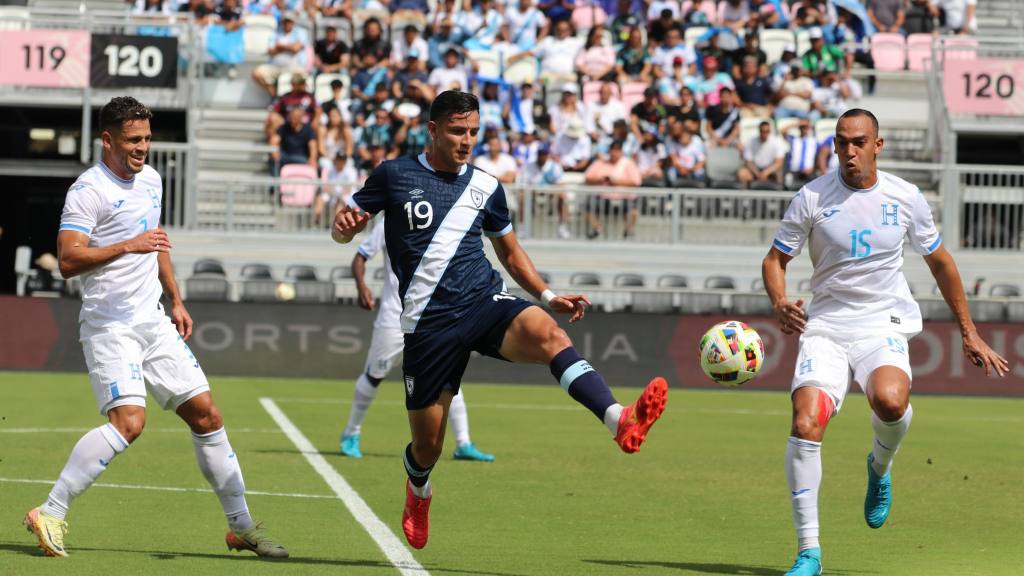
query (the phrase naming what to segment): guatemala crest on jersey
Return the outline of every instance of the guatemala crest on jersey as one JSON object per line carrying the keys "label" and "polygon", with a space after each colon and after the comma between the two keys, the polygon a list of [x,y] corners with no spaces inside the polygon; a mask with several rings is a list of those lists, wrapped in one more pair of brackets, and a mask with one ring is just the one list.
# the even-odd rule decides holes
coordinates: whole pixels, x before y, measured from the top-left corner
{"label": "guatemala crest on jersey", "polygon": [[479,209],[483,208],[484,200],[484,192],[475,186],[470,188],[470,196],[472,201],[475,206]]}
{"label": "guatemala crest on jersey", "polygon": [[405,375],[404,378],[407,394],[407,396],[412,397],[414,390],[414,376]]}

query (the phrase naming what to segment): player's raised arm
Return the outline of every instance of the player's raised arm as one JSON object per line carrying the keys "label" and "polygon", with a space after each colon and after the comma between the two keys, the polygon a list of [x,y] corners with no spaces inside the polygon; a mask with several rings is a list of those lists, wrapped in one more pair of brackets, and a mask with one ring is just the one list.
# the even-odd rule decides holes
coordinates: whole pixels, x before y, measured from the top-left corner
{"label": "player's raised arm", "polygon": [[516,283],[536,298],[546,303],[555,312],[571,314],[570,322],[574,322],[582,318],[585,312],[585,307],[592,304],[585,295],[572,295],[560,296],[551,291],[537,272],[529,256],[520,245],[514,232],[510,231],[502,236],[492,237],[491,240],[500,261]]}
{"label": "player's raised arm", "polygon": [[1004,376],[1009,370],[1007,360],[994,351],[989,346],[979,335],[970,314],[963,286],[957,266],[952,256],[943,246],[939,246],[935,251],[923,256],[944,298],[954,315],[959,326],[962,337],[964,353],[972,363],[979,367],[984,367],[987,376],[994,370],[998,376]]}

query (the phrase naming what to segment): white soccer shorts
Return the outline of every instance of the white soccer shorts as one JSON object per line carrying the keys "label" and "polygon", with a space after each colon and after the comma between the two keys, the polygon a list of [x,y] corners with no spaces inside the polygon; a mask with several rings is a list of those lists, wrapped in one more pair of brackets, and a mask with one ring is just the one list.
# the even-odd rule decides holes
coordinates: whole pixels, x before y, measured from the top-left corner
{"label": "white soccer shorts", "polygon": [[366,372],[371,378],[382,379],[386,378],[397,360],[404,351],[404,335],[399,327],[389,328],[375,327],[373,333],[366,361]]}
{"label": "white soccer shorts", "polygon": [[893,366],[902,370],[912,379],[908,340],[904,335],[894,332],[888,332],[844,337],[817,332],[801,334],[800,347],[790,392],[794,392],[800,387],[811,386],[819,389],[831,396],[838,414],[849,388],[851,379],[859,385],[862,390],[866,390],[871,372],[882,366]]}
{"label": "white soccer shorts", "polygon": [[184,403],[209,389],[208,381],[197,360],[179,334],[170,319],[162,315],[134,326],[93,328],[83,325],[81,331],[81,341],[95,398],[101,414],[105,416],[109,410],[119,406],[132,405],[145,407],[147,390],[164,410],[175,410]]}

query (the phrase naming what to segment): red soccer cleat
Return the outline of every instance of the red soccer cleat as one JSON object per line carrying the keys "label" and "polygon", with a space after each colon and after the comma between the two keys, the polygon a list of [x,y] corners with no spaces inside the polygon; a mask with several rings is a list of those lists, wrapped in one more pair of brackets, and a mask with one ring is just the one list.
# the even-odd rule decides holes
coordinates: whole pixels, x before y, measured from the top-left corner
{"label": "red soccer cleat", "polygon": [[411,491],[411,484],[407,481],[407,491],[406,502],[402,518],[402,527],[409,545],[416,549],[423,549],[428,541],[429,527],[429,509],[432,497],[420,498]]}
{"label": "red soccer cleat", "polygon": [[624,452],[629,453],[638,452],[645,439],[648,431],[663,413],[667,400],[668,383],[663,377],[655,377],[647,386],[634,404],[624,407],[618,423],[618,430],[615,436],[615,440]]}

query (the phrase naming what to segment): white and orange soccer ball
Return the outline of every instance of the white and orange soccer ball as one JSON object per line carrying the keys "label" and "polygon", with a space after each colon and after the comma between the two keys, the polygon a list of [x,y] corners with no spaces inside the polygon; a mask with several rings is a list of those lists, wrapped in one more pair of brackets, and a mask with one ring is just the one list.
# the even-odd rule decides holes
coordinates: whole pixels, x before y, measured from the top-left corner
{"label": "white and orange soccer ball", "polygon": [[764,344],[755,329],[740,321],[727,321],[715,325],[705,333],[700,342],[700,365],[706,375],[719,384],[726,387],[737,387],[754,378],[762,365],[764,357]]}

